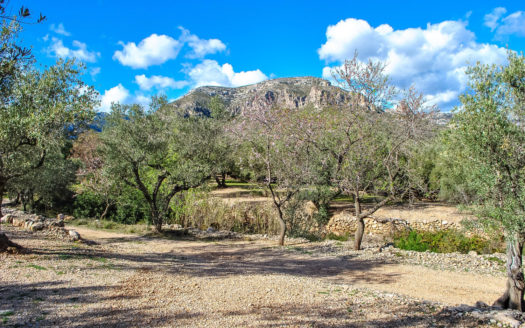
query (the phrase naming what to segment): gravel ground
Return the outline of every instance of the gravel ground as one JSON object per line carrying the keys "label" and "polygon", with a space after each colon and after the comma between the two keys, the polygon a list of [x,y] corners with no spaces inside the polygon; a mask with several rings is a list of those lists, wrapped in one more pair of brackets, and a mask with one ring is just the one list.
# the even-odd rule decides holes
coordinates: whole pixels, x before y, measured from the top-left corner
{"label": "gravel ground", "polygon": [[288,240],[288,246],[275,248],[273,240],[228,240],[206,241],[186,238],[175,240],[149,238],[77,228],[83,238],[92,241],[88,244],[54,240],[43,234],[24,231],[11,227],[2,227],[9,237],[27,249],[27,253],[14,255],[0,254],[0,325],[11,327],[198,327],[488,327],[493,325],[486,318],[451,311],[449,307],[464,303],[473,304],[477,299],[489,303],[504,289],[504,274],[498,261],[484,256],[406,252],[391,248],[378,252],[380,242],[368,237],[363,252],[352,252],[349,244],[333,241],[318,243],[305,243],[301,240]]}

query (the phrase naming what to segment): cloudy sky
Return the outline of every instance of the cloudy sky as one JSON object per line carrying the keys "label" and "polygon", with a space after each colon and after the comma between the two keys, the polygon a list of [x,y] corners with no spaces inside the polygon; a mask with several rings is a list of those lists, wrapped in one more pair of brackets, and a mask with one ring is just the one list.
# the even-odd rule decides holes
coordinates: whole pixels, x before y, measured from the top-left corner
{"label": "cloudy sky", "polygon": [[464,68],[479,61],[485,63],[504,63],[507,49],[525,52],[525,4],[521,1],[443,1],[428,3],[424,1],[294,1],[119,1],[115,0],[73,1],[11,0],[13,8],[21,4],[48,17],[43,24],[25,26],[23,41],[32,45],[38,61],[44,65],[52,65],[57,58],[78,58],[86,64],[85,81],[95,87],[101,95],[101,110],[107,110],[113,101],[147,103],[150,95],[164,93],[172,100],[201,85],[241,86],[272,78],[299,76],[330,77],[330,71],[358,51],[360,60],[371,58],[385,61],[392,81],[402,89],[413,85],[426,94],[429,102],[438,104],[441,109],[447,111],[457,104],[457,97],[466,87]]}

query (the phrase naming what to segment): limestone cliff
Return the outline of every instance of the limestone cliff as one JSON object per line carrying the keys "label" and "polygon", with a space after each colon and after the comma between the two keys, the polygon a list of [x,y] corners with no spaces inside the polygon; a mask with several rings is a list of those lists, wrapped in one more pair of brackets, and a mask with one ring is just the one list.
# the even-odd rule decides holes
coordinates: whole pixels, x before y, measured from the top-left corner
{"label": "limestone cliff", "polygon": [[234,88],[211,86],[205,86],[197,88],[191,91],[186,95],[168,105],[168,106],[178,108],[186,112],[207,112],[207,107],[211,98],[217,96],[222,100],[229,110],[236,114],[250,108],[253,102],[256,97],[264,97],[276,106],[286,108],[301,108],[310,105],[317,109],[329,106],[342,105],[348,98],[347,92],[340,88],[332,85],[329,81],[323,79],[312,77],[295,77],[293,78],[282,78],[264,81],[256,84]]}

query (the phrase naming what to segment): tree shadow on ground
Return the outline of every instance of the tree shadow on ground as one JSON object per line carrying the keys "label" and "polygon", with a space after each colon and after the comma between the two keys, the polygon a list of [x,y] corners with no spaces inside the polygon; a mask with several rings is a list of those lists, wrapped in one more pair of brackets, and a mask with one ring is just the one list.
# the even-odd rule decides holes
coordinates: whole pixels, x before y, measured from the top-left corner
{"label": "tree shadow on ground", "polygon": [[[215,278],[231,275],[262,274],[280,274],[301,277],[323,278],[341,283],[355,284],[361,282],[389,283],[395,281],[397,273],[385,273],[369,274],[372,269],[390,264],[386,259],[361,259],[356,255],[334,256],[309,254],[308,250],[296,246],[276,247],[246,242],[208,243],[194,242],[184,239],[184,243],[179,244],[172,241],[160,240],[166,248],[156,252],[150,251],[138,253],[119,248],[119,251],[112,251],[113,247],[86,246],[82,247],[72,243],[65,243],[66,247],[39,247],[32,248],[21,243],[32,254],[64,260],[71,259],[102,259],[110,261],[113,270],[136,270],[146,268],[151,268],[173,274],[188,274],[194,276]],[[20,239],[43,238],[38,235],[23,231],[10,232],[10,238],[20,243]],[[146,243],[148,239],[120,239],[116,242],[142,242]],[[92,270],[98,268],[94,266],[83,270]],[[136,244],[136,248],[141,248],[143,244]],[[66,246],[71,244],[71,249]],[[144,245],[145,250],[149,245]]]}
{"label": "tree shadow on ground", "polygon": [[158,315],[154,315],[148,312],[154,309],[154,305],[145,304],[138,309],[118,308],[111,306],[115,302],[124,300],[128,301],[135,297],[129,295],[123,296],[119,294],[118,287],[98,286],[68,287],[68,281],[45,281],[45,282],[21,284],[4,284],[0,289],[0,310],[9,312],[0,318],[0,326],[13,327],[26,327],[30,326],[43,327],[76,327],[80,328],[97,327],[149,327],[162,326],[167,322],[175,322],[185,319],[199,317],[200,313],[174,313]]}
{"label": "tree shadow on ground", "polygon": [[391,328],[414,327],[451,327],[472,328],[489,323],[469,316],[459,316],[446,310],[432,310],[425,302],[411,302],[405,305],[393,304],[391,301],[379,298],[376,304],[366,304],[359,307],[347,303],[343,300],[307,305],[290,303],[273,306],[253,307],[249,310],[239,311],[231,311],[227,310],[223,311],[223,316],[245,317],[257,316],[257,327],[278,327],[289,326],[298,327],[339,328],[347,327],[352,328],[375,327]]}

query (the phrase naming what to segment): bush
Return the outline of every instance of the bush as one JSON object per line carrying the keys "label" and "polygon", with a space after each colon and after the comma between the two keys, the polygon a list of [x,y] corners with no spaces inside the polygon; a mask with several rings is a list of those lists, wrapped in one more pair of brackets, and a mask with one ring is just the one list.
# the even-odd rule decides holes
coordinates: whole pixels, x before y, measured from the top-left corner
{"label": "bush", "polygon": [[477,236],[468,237],[456,230],[449,229],[435,232],[421,231],[412,231],[394,235],[394,243],[395,247],[406,250],[423,251],[429,251],[439,253],[448,253],[452,252],[467,253],[473,251],[484,254],[489,254],[502,251],[501,245],[496,244],[487,239]]}
{"label": "bush", "polygon": [[[149,222],[149,210],[140,192],[129,188],[123,188],[120,195],[117,198],[115,202],[116,204],[110,207],[106,215],[105,219],[120,223],[129,224],[135,224],[139,222]],[[73,215],[78,218],[100,218],[106,206],[104,199],[95,193],[87,191],[76,196],[74,204]]]}

